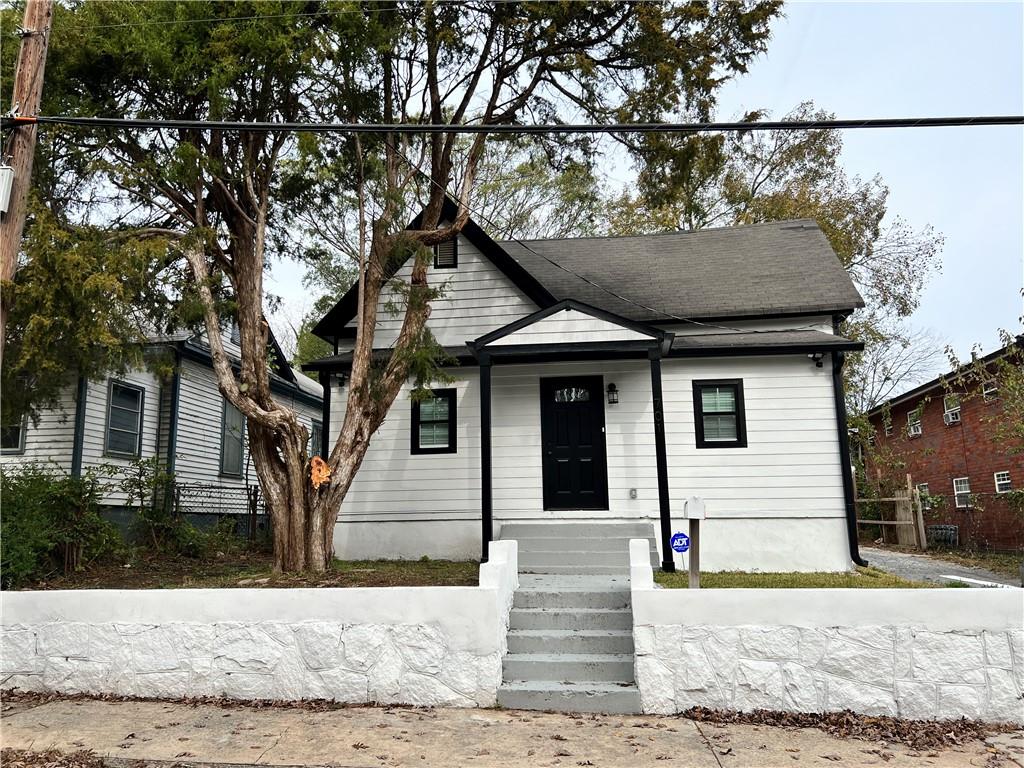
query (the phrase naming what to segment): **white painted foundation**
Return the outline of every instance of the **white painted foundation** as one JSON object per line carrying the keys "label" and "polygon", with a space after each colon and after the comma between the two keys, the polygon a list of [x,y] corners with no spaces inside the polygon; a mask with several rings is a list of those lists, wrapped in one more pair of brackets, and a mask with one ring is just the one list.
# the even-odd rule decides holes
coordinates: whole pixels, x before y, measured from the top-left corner
{"label": "white painted foundation", "polygon": [[155,697],[218,696],[239,699],[328,699],[352,703],[396,703],[426,706],[492,706],[496,699],[512,597],[518,584],[516,542],[494,542],[489,563],[481,565],[479,587],[446,587],[343,589],[106,590],[3,592],[0,686],[25,690]]}
{"label": "white painted foundation", "polygon": [[918,719],[965,717],[1024,724],[1024,593],[1018,589],[935,589],[913,590],[804,589],[782,590],[748,589],[684,590],[656,589],[644,541],[631,541],[631,570],[636,676],[644,712],[669,714],[700,706],[747,711],[758,708],[802,712],[849,710],[870,715],[890,715]]}

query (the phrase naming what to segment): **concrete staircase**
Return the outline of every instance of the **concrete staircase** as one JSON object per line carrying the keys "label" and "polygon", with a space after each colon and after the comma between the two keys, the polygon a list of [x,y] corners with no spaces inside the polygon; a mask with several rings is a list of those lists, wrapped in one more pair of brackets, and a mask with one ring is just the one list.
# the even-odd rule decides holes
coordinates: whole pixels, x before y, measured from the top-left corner
{"label": "concrete staircase", "polygon": [[649,538],[653,564],[657,564],[653,525],[641,523],[591,523],[511,524],[502,527],[501,538],[518,540],[520,587],[515,593],[508,637],[508,654],[503,661],[503,683],[498,692],[498,704],[508,708],[576,712],[639,713],[641,700],[634,680],[632,622],[629,583],[629,539]]}

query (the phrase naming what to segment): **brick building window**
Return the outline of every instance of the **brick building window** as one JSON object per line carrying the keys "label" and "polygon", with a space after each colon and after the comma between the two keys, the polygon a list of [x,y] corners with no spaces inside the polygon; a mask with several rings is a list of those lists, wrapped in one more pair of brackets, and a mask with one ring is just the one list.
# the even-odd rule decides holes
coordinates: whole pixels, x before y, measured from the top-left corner
{"label": "brick building window", "polygon": [[883,425],[884,435],[888,437],[892,436],[893,431],[893,427],[892,423],[891,416],[887,415],[883,417]]}
{"label": "brick building window", "polygon": [[996,381],[992,380],[983,382],[983,398],[985,402],[991,402],[997,399],[999,390]]}
{"label": "brick building window", "polygon": [[1009,471],[1001,471],[994,473],[994,480],[996,493],[1006,493],[1012,491],[1012,484]]}
{"label": "brick building window", "polygon": [[920,483],[916,486],[921,502],[922,508],[927,510],[932,508],[932,503],[930,495],[928,483]]}
{"label": "brick building window", "polygon": [[955,499],[955,504],[957,508],[965,508],[969,506],[970,496],[971,492],[969,478],[965,477],[953,478],[953,487]]}
{"label": "brick building window", "polygon": [[907,430],[908,437],[916,437],[921,435],[923,431],[921,419],[922,413],[922,406],[919,406],[907,413],[907,419],[908,423]]}
{"label": "brick building window", "polygon": [[944,396],[943,400],[944,414],[943,418],[944,422],[947,426],[960,423],[961,418],[960,413],[960,401],[958,395],[952,394]]}

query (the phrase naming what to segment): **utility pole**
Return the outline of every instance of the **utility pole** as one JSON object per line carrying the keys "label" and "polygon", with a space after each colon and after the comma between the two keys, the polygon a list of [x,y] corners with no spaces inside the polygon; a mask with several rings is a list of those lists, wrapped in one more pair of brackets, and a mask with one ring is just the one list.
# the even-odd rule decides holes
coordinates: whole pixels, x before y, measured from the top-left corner
{"label": "utility pole", "polygon": [[[9,285],[14,280],[27,209],[27,198],[30,185],[37,133],[36,123],[13,126],[0,162],[13,167],[14,177],[7,211],[0,219],[0,285],[3,289],[3,297],[0,301],[0,365],[2,363],[10,296]],[[22,39],[12,90],[12,114],[35,116],[40,111],[46,57],[53,15],[53,0],[27,0],[22,27],[18,32]]]}

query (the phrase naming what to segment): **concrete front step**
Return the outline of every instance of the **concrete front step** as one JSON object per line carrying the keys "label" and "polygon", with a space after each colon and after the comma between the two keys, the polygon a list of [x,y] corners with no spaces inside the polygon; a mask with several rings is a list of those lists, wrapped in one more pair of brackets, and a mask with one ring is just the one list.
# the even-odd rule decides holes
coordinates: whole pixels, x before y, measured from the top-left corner
{"label": "concrete front step", "polygon": [[500,532],[500,539],[541,538],[579,538],[583,537],[594,538],[653,538],[655,534],[653,523],[613,522],[581,522],[579,523],[508,523],[503,525]]}
{"label": "concrete front step", "polygon": [[503,681],[572,681],[605,682],[634,682],[633,654],[606,654],[586,653],[580,654],[558,653],[530,653],[526,654],[509,654],[503,658]]}
{"label": "concrete front step", "polygon": [[570,654],[631,654],[635,651],[632,632],[627,630],[546,630],[511,630],[507,636],[508,650],[510,654],[560,653]]}
{"label": "concrete front step", "polygon": [[629,551],[597,551],[593,552],[575,551],[532,551],[520,548],[518,556],[519,567],[544,566],[618,566],[628,569],[629,561]]}
{"label": "concrete front step", "polygon": [[631,593],[624,590],[592,591],[551,589],[542,590],[519,589],[514,593],[513,608],[569,609],[580,608],[591,608],[620,609],[629,608],[631,603]]}
{"label": "concrete front step", "polygon": [[629,569],[627,565],[536,565],[524,566],[520,559],[519,568],[519,573],[543,574],[588,575],[628,575]]}
{"label": "concrete front step", "polygon": [[527,682],[504,683],[497,691],[498,706],[511,709],[618,714],[640,714],[640,694],[636,686],[613,683],[570,683],[535,681]]}
{"label": "concrete front step", "polygon": [[584,609],[550,610],[538,608],[513,608],[510,614],[510,630],[525,629],[578,629],[583,630],[606,629],[632,630],[632,610]]}
{"label": "concrete front step", "polygon": [[562,537],[558,536],[542,537],[527,537],[523,536],[517,538],[519,551],[589,551],[593,552],[602,551],[628,551],[630,538],[651,538],[647,536],[606,536]]}

